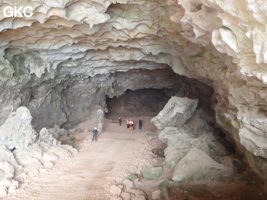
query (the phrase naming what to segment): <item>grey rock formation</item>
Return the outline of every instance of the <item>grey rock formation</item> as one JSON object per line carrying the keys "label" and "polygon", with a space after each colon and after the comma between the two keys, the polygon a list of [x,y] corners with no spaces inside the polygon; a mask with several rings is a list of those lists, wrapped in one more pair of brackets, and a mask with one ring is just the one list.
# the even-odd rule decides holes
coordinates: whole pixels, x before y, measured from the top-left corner
{"label": "grey rock formation", "polygon": [[197,148],[200,149],[209,155],[213,157],[217,156],[221,158],[228,153],[223,146],[217,143],[213,135],[214,129],[207,124],[205,120],[200,117],[199,114],[194,114],[181,128],[171,127],[167,127],[162,130],[159,135],[160,140],[167,144],[167,148],[164,150],[165,160],[164,165],[171,168],[175,167],[178,162],[193,148]]}
{"label": "grey rock formation", "polygon": [[212,135],[208,133],[208,134],[204,133],[201,137],[195,138],[191,137],[189,131],[183,129],[179,129],[172,127],[167,127],[162,131],[160,132],[159,139],[166,143],[168,145],[164,152],[165,158],[165,166],[170,167],[175,167],[178,161],[182,159],[188,152],[191,149],[195,147],[200,149],[205,152],[209,154],[210,151],[209,144],[213,144],[212,141]]}
{"label": "grey rock formation", "polygon": [[161,176],[162,172],[162,168],[160,167],[148,167],[144,169],[143,168],[142,174],[145,179],[150,180],[156,180]]}
{"label": "grey rock formation", "polygon": [[186,121],[192,116],[197,106],[198,100],[194,100],[184,97],[185,98],[177,97],[172,97],[168,102],[163,109],[156,117],[152,118],[151,122],[159,129],[161,130],[165,128],[166,127],[175,127],[179,128],[183,126]]}
{"label": "grey rock formation", "polygon": [[[214,128],[207,124],[208,119],[203,118],[200,114],[196,113],[183,125],[182,129],[187,131],[189,135],[195,138],[199,137],[207,133],[212,133],[214,132]],[[196,110],[196,112],[200,111],[198,110]]]}
{"label": "grey rock formation", "polygon": [[43,145],[46,145],[52,147],[58,144],[58,142],[49,131],[50,130],[48,130],[45,128],[43,128],[39,133],[39,137],[37,142]]}
{"label": "grey rock formation", "polygon": [[172,179],[175,181],[182,182],[188,180],[210,180],[223,181],[228,180],[233,177],[234,172],[233,168],[220,164],[211,159],[206,153],[196,148],[192,148],[188,153],[176,166],[172,175]]}
{"label": "grey rock formation", "polygon": [[127,178],[128,179],[131,181],[133,181],[139,178],[138,177],[138,176],[134,174],[130,174]]}

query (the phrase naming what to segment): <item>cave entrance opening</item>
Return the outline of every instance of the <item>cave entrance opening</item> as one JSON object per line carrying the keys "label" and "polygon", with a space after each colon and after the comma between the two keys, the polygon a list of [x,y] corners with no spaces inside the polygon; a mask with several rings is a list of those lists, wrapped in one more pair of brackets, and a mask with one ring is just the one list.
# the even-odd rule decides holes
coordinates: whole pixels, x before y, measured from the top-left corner
{"label": "cave entrance opening", "polygon": [[118,97],[108,98],[106,100],[108,112],[106,115],[107,118],[126,117],[150,116],[155,117],[163,108],[170,98],[171,96],[175,95],[175,90],[171,89],[140,89],[135,91],[131,90],[128,90],[122,95]]}
{"label": "cave entrance opening", "polygon": [[[113,123],[113,125],[104,125],[104,130],[115,131],[126,131],[126,121],[133,121],[135,126],[135,131],[139,130],[140,131],[156,131],[156,127],[151,123],[151,119],[157,115],[163,108],[168,101],[176,92],[174,89],[170,89],[164,88],[166,89],[143,89],[133,90],[127,89],[121,96],[110,98],[107,97],[106,102],[108,111],[105,116],[106,122],[111,120]],[[119,122],[118,118],[121,118],[121,126],[119,126]],[[139,120],[142,120],[142,126],[139,125]],[[128,129],[131,130],[131,128]]]}
{"label": "cave entrance opening", "polygon": [[[105,119],[112,119],[114,123],[119,124],[118,118],[120,117],[122,120],[122,125],[124,129],[125,121],[133,118],[138,128],[138,120],[141,118],[145,118],[146,121],[144,123],[149,125],[148,129],[144,130],[156,130],[156,127],[149,121],[154,117],[161,111],[172,96],[187,97],[193,99],[199,99],[198,106],[195,112],[199,114],[201,118],[205,119],[206,123],[214,128],[214,135],[223,146],[231,153],[236,154],[235,145],[226,140],[226,136],[221,128],[216,124],[215,119],[214,112],[212,106],[212,99],[213,89],[205,84],[202,83],[194,79],[189,79],[185,77],[181,77],[183,81],[178,82],[177,87],[173,88],[167,88],[155,89],[151,88],[143,89],[132,90],[128,89],[120,96],[111,98],[107,97],[106,99],[107,111],[105,115]],[[109,126],[108,129],[112,130],[117,131],[118,125],[114,126]]]}

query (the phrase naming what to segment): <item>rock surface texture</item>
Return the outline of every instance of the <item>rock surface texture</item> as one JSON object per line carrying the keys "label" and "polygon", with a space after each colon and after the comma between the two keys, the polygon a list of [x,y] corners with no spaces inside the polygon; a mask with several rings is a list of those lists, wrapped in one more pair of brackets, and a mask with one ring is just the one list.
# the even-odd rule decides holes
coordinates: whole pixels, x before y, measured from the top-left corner
{"label": "rock surface texture", "polygon": [[[196,79],[214,88],[213,103],[217,122],[228,134],[228,138],[236,143],[240,152],[246,155],[247,162],[267,184],[267,119],[267,86],[267,38],[266,27],[267,11],[265,1],[237,0],[233,1],[225,0],[161,0],[157,1],[147,0],[90,0],[86,1],[56,0],[43,1],[39,0],[19,0],[12,4],[15,1],[0,0],[0,100],[1,104],[0,113],[0,123],[4,123],[12,111],[21,106],[26,106],[30,111],[33,117],[33,125],[38,131],[45,127],[51,128],[55,125],[69,127],[82,121],[86,117],[100,108],[104,110],[106,96],[112,97],[121,95],[126,89],[159,88],[171,87],[169,83],[161,80],[159,72],[158,77],[148,77],[142,74],[142,70],[153,70],[172,68],[175,73]],[[31,6],[33,15],[12,17],[4,14],[5,6]],[[141,70],[133,79],[140,85],[132,84],[131,70]],[[9,141],[8,148],[18,146]],[[30,143],[19,144],[20,148]],[[125,73],[124,78],[118,74]],[[153,79],[153,85],[148,81]]]}
{"label": "rock surface texture", "polygon": [[207,179],[212,180],[221,181],[227,178],[231,178],[233,175],[233,169],[227,166],[218,163],[213,160],[204,152],[196,148],[192,148],[188,153],[176,166],[173,173],[172,179],[175,181],[180,181],[178,182],[189,180],[203,180]]}
{"label": "rock surface texture", "polygon": [[51,168],[56,160],[60,158],[71,158],[77,151],[77,150],[67,145],[63,145],[57,140],[53,136],[46,128],[42,129],[39,134],[33,129],[31,123],[32,117],[29,110],[25,107],[19,107],[16,112],[12,112],[8,118],[0,128],[0,138],[1,142],[0,149],[0,183],[2,191],[0,193],[0,197],[4,197],[7,193],[12,193],[20,186],[18,181],[23,182],[26,176],[30,176],[42,168],[45,170]]}
{"label": "rock surface texture", "polygon": [[197,106],[198,100],[192,100],[188,98],[172,97],[165,106],[159,113],[156,117],[151,120],[152,124],[153,122],[157,128],[161,130],[165,128],[166,127],[175,127],[180,128],[193,114]]}
{"label": "rock surface texture", "polygon": [[[214,134],[215,130],[206,123],[205,119],[200,117],[201,111],[196,110],[197,100],[193,100],[186,98],[172,97],[165,106],[161,112],[154,118],[151,120],[158,128],[157,124],[164,124],[167,117],[169,122],[174,122],[176,123],[171,123],[162,130],[159,135],[160,140],[167,144],[167,147],[164,151],[165,158],[164,167],[173,168],[172,179],[174,181],[181,182],[188,181],[205,180],[226,181],[232,179],[237,169],[230,163],[232,162],[231,158],[227,157],[228,153],[226,149],[216,141]],[[161,118],[163,111],[168,111],[169,115],[167,113],[165,118]],[[175,114],[178,111],[184,111]],[[197,125],[193,124],[197,122]]]}

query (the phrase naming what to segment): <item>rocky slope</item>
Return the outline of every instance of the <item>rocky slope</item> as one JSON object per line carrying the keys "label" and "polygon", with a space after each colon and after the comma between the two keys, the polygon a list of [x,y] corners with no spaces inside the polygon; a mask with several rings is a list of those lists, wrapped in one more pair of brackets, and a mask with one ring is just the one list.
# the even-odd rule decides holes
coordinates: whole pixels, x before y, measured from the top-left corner
{"label": "rocky slope", "polygon": [[[33,123],[38,130],[44,127],[52,127],[56,124],[60,126],[70,127],[81,121],[96,108],[105,109],[106,94],[110,97],[121,95],[126,89],[159,88],[165,88],[168,81],[163,81],[159,73],[157,77],[152,76],[145,82],[141,82],[146,76],[141,72],[134,77],[139,86],[127,81],[132,75],[131,70],[141,69],[148,70],[165,69],[171,67],[175,73],[196,79],[214,88],[213,105],[216,115],[217,122],[228,134],[229,139],[236,143],[240,151],[244,153],[250,166],[267,182],[267,123],[266,85],[267,81],[266,65],[267,61],[266,55],[266,5],[265,1],[241,0],[180,0],[176,1],[168,0],[89,0],[85,1],[49,0],[45,1],[35,0],[23,0],[17,1],[16,6],[30,6],[34,9],[32,17],[4,17],[4,9],[11,1],[1,0],[0,7],[1,30],[0,35],[0,97],[1,101],[0,120],[2,124],[9,114],[23,104],[30,109],[33,117]],[[125,73],[124,79],[118,80],[118,73]]]}

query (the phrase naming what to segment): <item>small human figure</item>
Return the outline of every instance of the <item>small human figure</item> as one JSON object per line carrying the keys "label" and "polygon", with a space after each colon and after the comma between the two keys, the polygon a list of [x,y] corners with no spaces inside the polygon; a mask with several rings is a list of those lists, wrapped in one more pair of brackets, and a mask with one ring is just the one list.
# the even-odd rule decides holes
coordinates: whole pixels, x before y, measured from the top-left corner
{"label": "small human figure", "polygon": [[142,129],[143,121],[142,119],[139,119],[139,129]]}
{"label": "small human figure", "polygon": [[126,121],[127,129],[129,129],[129,120],[127,118]]}
{"label": "small human figure", "polygon": [[135,129],[133,120],[131,119],[129,122],[129,124],[130,130],[134,130]]}
{"label": "small human figure", "polygon": [[93,140],[97,141],[97,137],[98,131],[96,126],[93,131],[93,134],[92,141],[95,141]]}
{"label": "small human figure", "polygon": [[119,126],[121,126],[121,118],[120,117],[118,118],[119,122]]}

